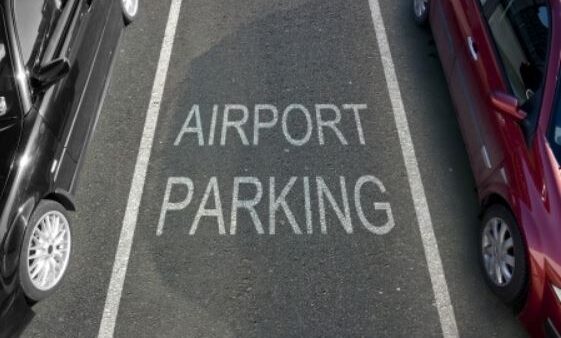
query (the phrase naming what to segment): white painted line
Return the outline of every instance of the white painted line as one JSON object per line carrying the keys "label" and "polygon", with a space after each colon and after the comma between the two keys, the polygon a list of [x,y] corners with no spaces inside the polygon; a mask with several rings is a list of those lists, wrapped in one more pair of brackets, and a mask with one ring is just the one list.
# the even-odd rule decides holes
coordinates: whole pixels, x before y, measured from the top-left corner
{"label": "white painted line", "polygon": [[98,335],[99,338],[113,337],[118,312],[135,230],[149,162],[162,99],[178,21],[182,0],[172,0],[159,58],[158,64],[146,117],[142,136],[136,162],[133,178],[119,240],[106,300]]}
{"label": "white painted line", "polygon": [[369,0],[370,8],[376,36],[393,111],[410,187],[425,254],[442,330],[443,337],[455,337],[459,336],[453,308],[451,302],[435,234],[417,161],[396,73],[378,0]]}

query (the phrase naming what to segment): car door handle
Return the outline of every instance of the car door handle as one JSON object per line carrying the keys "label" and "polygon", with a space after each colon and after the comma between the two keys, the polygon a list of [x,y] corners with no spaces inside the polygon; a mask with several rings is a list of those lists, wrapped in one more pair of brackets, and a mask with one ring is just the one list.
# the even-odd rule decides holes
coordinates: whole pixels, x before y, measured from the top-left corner
{"label": "car door handle", "polygon": [[478,50],[476,45],[472,37],[470,35],[467,39],[467,46],[471,57],[473,61],[478,61],[479,57],[478,54]]}

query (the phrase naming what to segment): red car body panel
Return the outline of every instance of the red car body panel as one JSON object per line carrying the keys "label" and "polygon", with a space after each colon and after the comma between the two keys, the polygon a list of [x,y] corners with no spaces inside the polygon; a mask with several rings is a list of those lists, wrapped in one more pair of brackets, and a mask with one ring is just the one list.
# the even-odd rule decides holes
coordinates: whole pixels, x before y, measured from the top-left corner
{"label": "red car body panel", "polygon": [[[508,93],[509,89],[503,75],[492,38],[478,0],[431,0],[430,5],[430,23],[455,107],[477,186],[479,200],[482,208],[494,203],[505,203],[515,216],[526,244],[529,267],[529,286],[525,304],[519,317],[532,336],[545,336],[548,321],[561,333],[561,304],[550,285],[561,287],[561,169],[546,139],[554,105],[561,60],[561,0],[549,0],[551,33],[545,85],[536,133],[529,142],[517,120],[499,111],[491,98],[494,93]],[[473,56],[470,41],[476,46],[477,60]]]}

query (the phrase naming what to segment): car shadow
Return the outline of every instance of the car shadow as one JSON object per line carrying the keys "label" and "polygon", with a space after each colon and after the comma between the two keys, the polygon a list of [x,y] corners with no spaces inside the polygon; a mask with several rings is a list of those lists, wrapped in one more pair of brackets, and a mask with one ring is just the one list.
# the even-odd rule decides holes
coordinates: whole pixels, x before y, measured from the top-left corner
{"label": "car shadow", "polygon": [[10,304],[5,304],[9,309],[3,318],[3,322],[0,325],[0,337],[18,337],[22,335],[25,329],[32,321],[35,315],[33,311],[28,305],[21,291],[17,291],[9,300]]}

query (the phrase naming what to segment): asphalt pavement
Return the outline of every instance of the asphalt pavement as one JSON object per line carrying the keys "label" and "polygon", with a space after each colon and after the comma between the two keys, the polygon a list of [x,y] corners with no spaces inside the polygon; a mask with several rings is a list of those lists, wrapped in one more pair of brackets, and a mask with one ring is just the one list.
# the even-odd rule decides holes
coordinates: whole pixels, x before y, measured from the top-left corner
{"label": "asphalt pavement", "polygon": [[[197,337],[442,336],[442,326],[418,222],[384,70],[368,0],[183,0],[137,220],[114,328],[115,337]],[[31,319],[22,336],[92,337],[98,335],[138,154],[171,1],[142,1],[138,20],[124,32],[109,92],[82,172],[74,221],[74,256],[64,285],[55,296],[33,307]],[[473,179],[449,94],[430,32],[414,25],[409,1],[380,0],[380,7],[432,221],[452,308],[448,312],[455,320],[460,336],[525,336],[514,314],[487,290],[477,263],[478,208]]]}

